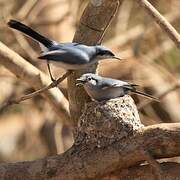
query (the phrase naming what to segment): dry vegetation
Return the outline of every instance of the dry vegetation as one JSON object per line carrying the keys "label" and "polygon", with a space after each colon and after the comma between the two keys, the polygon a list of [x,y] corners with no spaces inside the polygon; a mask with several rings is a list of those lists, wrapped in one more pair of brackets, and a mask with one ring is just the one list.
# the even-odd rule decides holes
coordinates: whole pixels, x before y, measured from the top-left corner
{"label": "dry vegetation", "polygon": [[[72,133],[73,125],[77,123],[81,109],[73,109],[77,104],[81,107],[86,99],[84,93],[77,93],[77,89],[72,82],[79,72],[58,85],[59,88],[54,88],[44,93],[22,102],[10,105],[13,100],[33,92],[51,83],[47,73],[47,65],[41,64],[37,58],[39,51],[37,44],[20,33],[12,30],[7,27],[6,23],[10,18],[17,19],[29,25],[43,34],[60,42],[72,41],[76,28],[79,27],[80,34],[77,31],[73,40],[90,44],[103,40],[102,43],[113,50],[118,55],[126,59],[122,62],[109,61],[104,61],[98,65],[98,73],[104,76],[130,81],[140,85],[142,90],[160,98],[160,103],[150,101],[138,96],[133,96],[139,111],[140,119],[145,126],[162,123],[180,123],[180,55],[179,51],[180,43],[179,34],[173,31],[169,32],[161,23],[161,28],[156,23],[156,17],[152,18],[148,13],[147,9],[140,5],[143,0],[126,0],[120,5],[114,4],[106,9],[107,22],[107,26],[103,24],[103,17],[97,23],[93,16],[94,22],[88,21],[89,24],[83,27],[83,23],[87,20],[86,12],[81,20],[81,27],[78,26],[80,18],[89,1],[83,0],[28,0],[24,1],[18,0],[0,0],[0,107],[0,162],[10,162],[26,160],[33,160],[47,156],[65,152],[73,143],[73,137]],[[177,31],[180,32],[180,0],[149,0]],[[166,153],[163,155],[153,151],[155,156],[166,158],[175,156],[177,157],[161,160],[162,161],[172,161],[178,164],[162,165],[164,170],[173,168],[178,170],[173,174],[178,174],[179,167],[178,163],[180,152],[170,154]],[[58,78],[64,73],[63,69],[57,68],[52,66],[54,76]],[[137,167],[130,169],[128,174],[130,179],[134,176],[141,172]],[[110,178],[117,178],[125,179],[123,173],[113,172]],[[69,151],[64,156],[59,158],[64,162],[68,159]],[[143,178],[147,179],[149,171],[148,172],[145,166]],[[95,32],[92,29],[88,30],[91,26],[95,29],[105,28]],[[82,100],[81,105],[74,101],[78,98]],[[71,114],[74,117],[73,122],[70,120],[69,105]],[[162,126],[162,128],[169,130],[168,124]],[[111,22],[110,14],[115,15],[116,11],[116,15]],[[159,126],[154,126],[152,131],[160,134],[160,132],[153,129]],[[68,99],[68,91],[70,91],[70,106]],[[175,140],[170,138],[166,140],[169,142]],[[179,124],[176,125],[179,133]],[[174,131],[176,126],[171,125]],[[169,170],[169,174],[173,175],[172,171]],[[146,136],[146,128],[143,132]],[[116,157],[111,154],[112,159]],[[87,31],[87,34],[80,33]],[[96,67],[92,67],[93,72]],[[138,158],[138,162],[143,159]],[[98,154],[102,154],[99,152],[94,152]],[[69,88],[67,91],[67,83]],[[106,176],[102,179],[106,180]]]}

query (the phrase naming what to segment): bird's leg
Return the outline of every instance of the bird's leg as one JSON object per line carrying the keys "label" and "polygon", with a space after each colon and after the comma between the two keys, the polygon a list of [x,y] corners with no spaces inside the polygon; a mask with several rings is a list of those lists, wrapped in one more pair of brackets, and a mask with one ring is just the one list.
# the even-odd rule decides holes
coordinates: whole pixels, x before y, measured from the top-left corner
{"label": "bird's leg", "polygon": [[57,81],[53,78],[51,71],[49,61],[47,61],[47,65],[49,74],[52,82],[53,82]]}

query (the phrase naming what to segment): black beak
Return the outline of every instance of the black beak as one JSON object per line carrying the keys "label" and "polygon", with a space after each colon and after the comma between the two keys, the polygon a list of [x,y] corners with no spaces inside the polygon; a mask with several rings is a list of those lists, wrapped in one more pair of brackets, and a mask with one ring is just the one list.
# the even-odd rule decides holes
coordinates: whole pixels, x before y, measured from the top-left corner
{"label": "black beak", "polygon": [[125,59],[115,56],[112,56],[112,59],[123,60]]}
{"label": "black beak", "polygon": [[84,85],[86,81],[80,78],[78,79],[76,79],[76,83],[77,81],[76,86],[83,86],[83,83]]}
{"label": "black beak", "polygon": [[113,53],[111,51],[110,55],[112,59],[123,60],[124,60],[124,58],[118,57]]}

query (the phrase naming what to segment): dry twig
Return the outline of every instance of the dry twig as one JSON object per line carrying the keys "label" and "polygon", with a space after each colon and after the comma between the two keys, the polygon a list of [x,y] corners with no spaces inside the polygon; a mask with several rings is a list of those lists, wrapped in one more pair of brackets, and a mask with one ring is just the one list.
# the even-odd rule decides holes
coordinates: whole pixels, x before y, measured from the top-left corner
{"label": "dry twig", "polygon": [[4,104],[3,109],[8,106],[14,104],[19,104],[19,103],[28,99],[30,99],[38,95],[39,95],[44,92],[55,87],[58,87],[56,86],[72,73],[72,71],[67,71],[63,76],[54,81],[50,84],[49,85],[34,92],[23,96],[15,99],[11,99]]}
{"label": "dry twig", "polygon": [[172,39],[178,48],[180,48],[180,36],[178,32],[176,30],[166,19],[166,18],[159,13],[156,8],[155,8],[146,0],[136,0],[140,5],[142,7],[146,10],[149,14],[160,26],[163,31],[164,29],[164,32],[166,32],[168,36]]}

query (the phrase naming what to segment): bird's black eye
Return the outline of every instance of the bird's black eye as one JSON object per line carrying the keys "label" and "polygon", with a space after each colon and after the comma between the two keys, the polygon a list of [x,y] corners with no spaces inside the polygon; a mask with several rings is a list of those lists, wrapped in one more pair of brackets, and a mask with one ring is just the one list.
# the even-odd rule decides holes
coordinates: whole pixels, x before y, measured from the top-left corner
{"label": "bird's black eye", "polygon": [[87,80],[90,81],[93,79],[90,77],[88,77]]}

